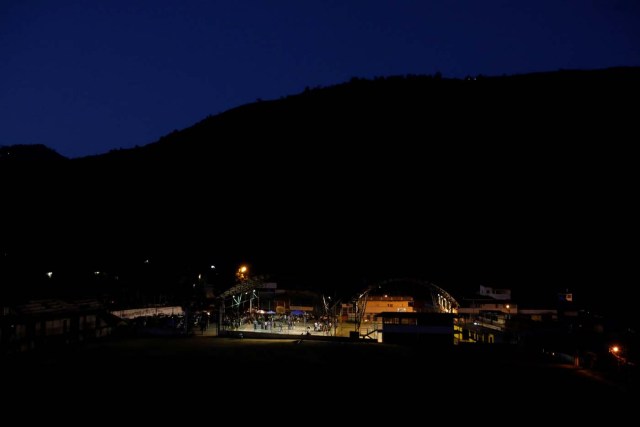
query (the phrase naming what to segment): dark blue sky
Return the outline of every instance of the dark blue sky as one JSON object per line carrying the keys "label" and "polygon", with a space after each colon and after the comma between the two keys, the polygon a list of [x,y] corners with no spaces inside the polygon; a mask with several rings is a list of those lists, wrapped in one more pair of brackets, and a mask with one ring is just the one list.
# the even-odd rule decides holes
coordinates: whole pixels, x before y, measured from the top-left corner
{"label": "dark blue sky", "polygon": [[151,143],[173,130],[186,128],[206,117],[261,98],[272,99],[301,92],[304,88],[341,83],[353,77],[443,73],[443,77],[513,74],[564,69],[586,69],[640,65],[640,0],[525,0],[303,1],[222,1],[112,0],[108,1],[52,0],[1,0],[0,5],[0,145],[45,144],[66,157],[78,157]]}

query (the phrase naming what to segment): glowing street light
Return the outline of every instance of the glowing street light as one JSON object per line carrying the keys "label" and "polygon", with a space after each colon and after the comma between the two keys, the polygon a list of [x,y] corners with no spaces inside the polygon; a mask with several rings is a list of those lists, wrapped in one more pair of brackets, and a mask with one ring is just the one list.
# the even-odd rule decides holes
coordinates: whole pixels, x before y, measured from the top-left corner
{"label": "glowing street light", "polygon": [[616,344],[609,346],[609,351],[617,360],[619,363],[622,359],[622,348],[618,345],[614,345]]}
{"label": "glowing street light", "polygon": [[247,277],[248,267],[245,265],[241,265],[238,270],[236,274],[237,278],[240,280],[245,280]]}
{"label": "glowing street light", "polygon": [[504,320],[503,332],[505,333],[505,339],[508,339],[507,334],[507,323],[510,318],[510,305],[506,303],[505,307],[507,311]]}
{"label": "glowing street light", "polygon": [[627,364],[627,362],[626,358],[623,354],[623,348],[618,345],[613,344],[615,345],[613,345],[609,347],[609,351],[613,356],[616,360],[617,365],[618,369]]}

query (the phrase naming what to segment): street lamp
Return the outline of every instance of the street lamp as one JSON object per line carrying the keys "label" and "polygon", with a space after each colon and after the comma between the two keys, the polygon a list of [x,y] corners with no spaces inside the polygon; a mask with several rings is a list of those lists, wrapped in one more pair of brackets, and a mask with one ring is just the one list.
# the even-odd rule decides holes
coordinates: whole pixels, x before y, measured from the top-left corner
{"label": "street lamp", "polygon": [[[241,265],[236,272],[236,278],[242,288],[243,288],[247,280],[248,272],[248,267],[245,265]],[[242,295],[248,293],[244,289],[241,289],[237,298],[236,315],[237,319],[236,320],[238,330],[240,327],[241,320],[240,313],[240,304],[242,301]]]}
{"label": "street lamp", "polygon": [[[507,321],[510,317],[510,305],[508,304],[506,304],[505,307],[507,309],[507,313],[505,318],[504,321],[504,330],[506,336],[506,334],[507,326]],[[505,335],[505,339],[506,337]]]}
{"label": "street lamp", "polygon": [[241,281],[246,279],[247,277],[248,267],[245,265],[241,265],[236,273],[236,275],[237,279]]}

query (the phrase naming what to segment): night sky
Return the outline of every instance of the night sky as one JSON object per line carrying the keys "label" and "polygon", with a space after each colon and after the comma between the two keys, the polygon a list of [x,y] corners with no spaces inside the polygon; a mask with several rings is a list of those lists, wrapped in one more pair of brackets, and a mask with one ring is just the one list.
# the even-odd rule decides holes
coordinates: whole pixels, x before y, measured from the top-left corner
{"label": "night sky", "polygon": [[43,144],[72,159],[150,143],[174,130],[184,129],[204,118],[259,99],[273,99],[302,92],[306,87],[328,86],[359,77],[440,73],[445,77],[486,76],[566,69],[588,69],[640,65],[640,3],[636,0],[575,0],[497,1],[493,0],[337,1],[143,1],[3,0],[0,4],[0,145]]}

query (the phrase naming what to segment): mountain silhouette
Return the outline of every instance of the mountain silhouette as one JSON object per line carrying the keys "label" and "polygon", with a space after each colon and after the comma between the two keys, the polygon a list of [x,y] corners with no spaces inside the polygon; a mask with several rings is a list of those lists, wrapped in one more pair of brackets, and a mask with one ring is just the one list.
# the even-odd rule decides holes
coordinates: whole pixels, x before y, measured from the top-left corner
{"label": "mountain silhouette", "polygon": [[171,133],[151,144],[77,159],[34,161],[0,157],[3,191],[4,293],[31,288],[50,266],[64,266],[74,289],[87,282],[78,272],[132,265],[146,257],[160,258],[167,274],[158,274],[156,285],[169,288],[179,282],[182,272],[221,259],[226,263],[251,262],[260,271],[332,288],[356,287],[387,276],[413,276],[435,281],[445,286],[476,288],[479,283],[523,289],[579,287],[594,300],[603,281],[623,281],[630,255],[617,244],[618,237],[631,238],[635,164],[631,149],[636,133],[639,68],[623,67],[599,70],[566,70],[544,73],[459,79],[415,75],[359,79],[328,87],[309,88],[299,94],[243,105]]}
{"label": "mountain silhouette", "polygon": [[0,165],[4,165],[9,163],[22,162],[51,162],[67,160],[66,158],[55,151],[42,144],[18,144],[16,145],[0,146]]}

